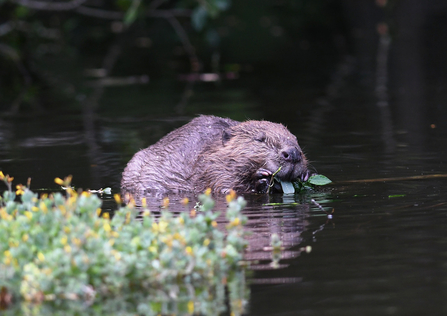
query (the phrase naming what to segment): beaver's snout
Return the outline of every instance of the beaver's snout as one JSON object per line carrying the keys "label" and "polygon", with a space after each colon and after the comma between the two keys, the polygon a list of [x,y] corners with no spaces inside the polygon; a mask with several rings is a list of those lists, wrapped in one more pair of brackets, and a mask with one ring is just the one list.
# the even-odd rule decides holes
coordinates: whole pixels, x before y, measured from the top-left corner
{"label": "beaver's snout", "polygon": [[290,147],[288,148],[287,148],[281,152],[281,156],[286,162],[295,163],[299,163],[302,159],[302,151],[295,147]]}

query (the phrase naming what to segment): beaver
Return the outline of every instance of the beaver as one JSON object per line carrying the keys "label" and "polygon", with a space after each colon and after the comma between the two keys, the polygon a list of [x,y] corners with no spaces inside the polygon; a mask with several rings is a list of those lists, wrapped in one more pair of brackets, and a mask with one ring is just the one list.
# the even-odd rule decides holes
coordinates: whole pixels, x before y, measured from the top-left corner
{"label": "beaver", "polygon": [[183,126],[173,131],[154,144],[136,153],[127,165],[122,175],[121,186],[122,191],[131,193],[158,192],[202,192],[209,187],[215,192],[226,194],[232,189],[239,193],[265,193],[271,190],[282,192],[281,186],[277,185],[270,188],[272,176],[276,173],[275,178],[289,182],[300,180],[306,181],[309,176],[306,158],[299,145],[296,138],[284,125],[267,121],[261,121],[249,120],[244,122],[208,115],[201,115]]}

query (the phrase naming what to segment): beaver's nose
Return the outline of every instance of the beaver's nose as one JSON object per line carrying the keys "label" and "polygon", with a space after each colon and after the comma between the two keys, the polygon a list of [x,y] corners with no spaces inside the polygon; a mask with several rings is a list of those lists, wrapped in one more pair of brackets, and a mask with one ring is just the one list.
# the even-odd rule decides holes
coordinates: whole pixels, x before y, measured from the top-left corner
{"label": "beaver's nose", "polygon": [[302,152],[293,146],[282,151],[281,154],[283,159],[288,162],[297,163],[301,161],[302,157]]}

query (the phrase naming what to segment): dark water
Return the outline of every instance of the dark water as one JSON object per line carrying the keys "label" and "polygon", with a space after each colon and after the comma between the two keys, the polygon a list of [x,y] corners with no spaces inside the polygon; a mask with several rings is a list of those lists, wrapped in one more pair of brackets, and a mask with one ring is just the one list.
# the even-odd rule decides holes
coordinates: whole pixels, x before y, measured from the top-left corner
{"label": "dark water", "polygon": [[[284,123],[295,134],[315,169],[333,180],[333,184],[316,191],[294,196],[247,196],[248,204],[245,214],[250,218],[247,226],[252,232],[247,258],[254,261],[248,315],[442,315],[447,313],[447,224],[446,163],[447,133],[445,104],[447,87],[434,70],[422,62],[428,75],[415,78],[409,69],[412,80],[398,74],[398,69],[390,67],[387,95],[376,92],[381,80],[376,81],[375,73],[364,75],[357,59],[350,57],[333,66],[326,78],[308,83],[304,80],[268,88],[257,80],[244,80],[221,87],[199,85],[182,116],[149,113],[163,113],[163,101],[138,115],[125,113],[128,100],[121,102],[121,113],[112,116],[104,110],[95,117],[84,115],[48,115],[36,118],[0,119],[0,170],[15,177],[17,183],[32,177],[32,188],[57,189],[52,179],[72,174],[75,186],[94,189],[109,186],[117,193],[122,169],[136,151],[154,142],[171,130],[183,124],[197,113],[222,115],[238,119],[264,119]],[[279,270],[269,268],[269,252],[265,249],[273,233],[279,234],[285,246]],[[104,94],[104,103],[113,100],[117,94],[140,97],[146,93],[143,89],[122,88]],[[410,85],[416,79],[424,84],[415,89]],[[313,198],[324,208],[325,213],[311,202]],[[306,246],[311,246],[311,252],[303,251]],[[268,203],[286,203],[280,207]]]}
{"label": "dark water", "polygon": [[[444,189],[447,178],[403,179],[408,177],[446,173],[445,152],[447,138],[441,122],[434,129],[427,124],[422,135],[417,131],[393,128],[384,135],[380,120],[380,111],[373,102],[366,104],[371,95],[364,91],[353,100],[349,93],[334,102],[316,98],[306,111],[298,112],[299,101],[288,104],[271,118],[261,110],[255,111],[256,117],[285,122],[298,137],[302,146],[318,172],[332,179],[334,183],[318,191],[296,196],[247,197],[249,204],[245,212],[249,219],[248,227],[252,232],[247,258],[259,261],[254,264],[248,314],[253,315],[414,315],[426,314],[439,315],[447,312],[447,233],[447,196]],[[100,120],[96,121],[96,150],[85,141],[83,127],[78,117],[48,117],[41,121],[28,119],[1,121],[1,170],[16,177],[18,182],[24,182],[28,176],[33,177],[33,188],[57,188],[52,182],[54,177],[73,174],[75,184],[80,187],[96,188],[110,186],[117,192],[121,170],[134,151],[154,141],[170,130],[184,123],[183,119],[148,120],[131,122]],[[272,233],[280,234],[285,247],[279,269],[273,271],[269,266],[270,253],[266,250]],[[397,178],[390,181],[363,182],[362,179]],[[310,202],[313,197],[328,213],[322,211]],[[284,206],[274,206],[267,203],[289,203]],[[389,147],[387,137],[393,136],[393,144]],[[311,246],[311,252],[302,251],[305,246]],[[266,104],[269,112],[272,105]],[[357,95],[363,91],[357,88]],[[326,214],[332,212],[332,219]]]}

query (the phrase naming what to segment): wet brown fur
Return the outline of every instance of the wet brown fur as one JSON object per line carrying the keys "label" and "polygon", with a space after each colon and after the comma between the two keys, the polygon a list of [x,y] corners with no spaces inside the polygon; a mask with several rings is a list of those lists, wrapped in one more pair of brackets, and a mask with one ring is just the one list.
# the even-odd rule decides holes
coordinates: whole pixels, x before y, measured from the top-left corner
{"label": "wet brown fur", "polygon": [[[174,192],[187,191],[201,192],[209,187],[215,192],[227,193],[231,188],[240,193],[247,192],[265,191],[265,187],[257,185],[261,177],[258,171],[266,169],[273,173],[283,166],[277,175],[280,179],[290,181],[298,178],[307,171],[307,161],[302,153],[295,136],[288,131],[283,125],[266,121],[253,121],[239,122],[212,116],[200,116],[164,137],[157,143],[136,153],[125,169],[121,184],[122,190],[126,192],[159,191],[170,191]],[[301,160],[297,162],[286,161],[281,153],[295,147],[300,153]]]}

